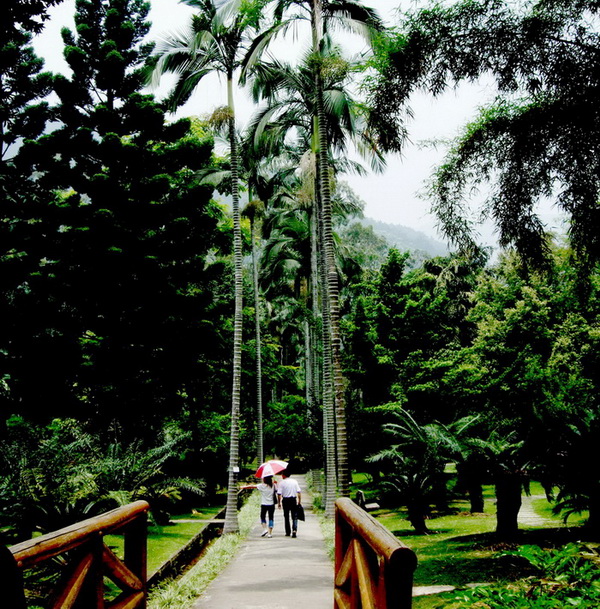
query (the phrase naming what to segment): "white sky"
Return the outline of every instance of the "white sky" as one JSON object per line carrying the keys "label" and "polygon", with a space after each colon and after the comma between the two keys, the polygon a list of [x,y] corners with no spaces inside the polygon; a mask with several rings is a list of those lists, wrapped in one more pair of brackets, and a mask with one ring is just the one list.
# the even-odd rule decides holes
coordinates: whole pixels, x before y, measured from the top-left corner
{"label": "white sky", "polygon": [[[411,142],[401,157],[389,156],[385,174],[371,174],[366,177],[348,176],[344,178],[366,204],[365,215],[376,220],[410,227],[422,231],[430,236],[440,238],[435,229],[436,220],[429,212],[429,203],[418,196],[433,167],[441,160],[444,150],[443,145],[436,150],[420,145],[426,141],[436,139],[446,140],[458,134],[460,126],[473,115],[476,108],[492,98],[493,93],[483,85],[466,85],[435,100],[423,95],[416,96],[411,104],[415,117],[409,128]],[[62,43],[59,30],[65,26],[73,27],[74,0],[66,0],[61,4],[51,9],[52,18],[42,35],[35,42],[36,50],[46,61],[46,70],[65,71],[66,65],[62,57]],[[151,0],[150,20],[152,24],[150,35],[153,40],[186,26],[191,9],[175,0]],[[214,108],[225,104],[225,89],[215,78],[204,82],[180,113],[187,115],[204,115]],[[402,0],[365,0],[365,3],[376,9],[382,18],[390,24],[394,23],[394,12]],[[251,115],[252,106],[243,93],[236,97],[237,110],[241,128]],[[550,227],[557,228],[560,224],[557,211],[548,206],[541,214]],[[287,42],[284,52],[305,50],[306,41],[296,40]],[[481,228],[482,240],[490,244],[495,241],[490,225]],[[415,4],[407,1],[404,6]],[[354,51],[361,50],[358,44]]]}

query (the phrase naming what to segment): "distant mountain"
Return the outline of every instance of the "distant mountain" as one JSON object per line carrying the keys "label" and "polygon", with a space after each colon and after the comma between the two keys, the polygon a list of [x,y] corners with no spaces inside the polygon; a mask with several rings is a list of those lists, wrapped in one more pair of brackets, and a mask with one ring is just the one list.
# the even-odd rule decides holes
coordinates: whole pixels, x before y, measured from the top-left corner
{"label": "distant mountain", "polygon": [[449,251],[448,247],[442,242],[430,237],[424,233],[402,225],[386,223],[369,218],[365,218],[361,221],[364,225],[373,227],[374,232],[385,238],[389,245],[396,248],[402,252],[406,251],[422,253],[432,257],[447,255]]}

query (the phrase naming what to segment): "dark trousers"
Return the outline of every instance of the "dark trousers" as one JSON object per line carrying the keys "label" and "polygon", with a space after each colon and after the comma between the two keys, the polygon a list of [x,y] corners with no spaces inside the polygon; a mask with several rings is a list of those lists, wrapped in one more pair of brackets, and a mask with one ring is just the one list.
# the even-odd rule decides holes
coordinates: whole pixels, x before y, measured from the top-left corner
{"label": "dark trousers", "polygon": [[260,519],[262,524],[267,524],[267,515],[268,517],[268,526],[273,529],[274,523],[274,515],[275,505],[267,505],[261,504]]}
{"label": "dark trousers", "polygon": [[[295,497],[289,498],[282,498],[282,504],[284,517],[285,531],[286,535],[290,535],[291,531],[297,531],[297,525],[298,521],[297,514],[297,501]],[[290,530],[290,516],[292,523]]]}

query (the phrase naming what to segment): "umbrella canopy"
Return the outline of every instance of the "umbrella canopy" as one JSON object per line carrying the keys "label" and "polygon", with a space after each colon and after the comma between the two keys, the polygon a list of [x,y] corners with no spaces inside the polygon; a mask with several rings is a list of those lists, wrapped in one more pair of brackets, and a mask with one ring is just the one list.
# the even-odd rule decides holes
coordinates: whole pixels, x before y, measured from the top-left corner
{"label": "umbrella canopy", "polygon": [[269,460],[260,465],[258,469],[255,474],[255,477],[259,478],[263,478],[267,476],[272,476],[286,469],[289,463],[279,460]]}

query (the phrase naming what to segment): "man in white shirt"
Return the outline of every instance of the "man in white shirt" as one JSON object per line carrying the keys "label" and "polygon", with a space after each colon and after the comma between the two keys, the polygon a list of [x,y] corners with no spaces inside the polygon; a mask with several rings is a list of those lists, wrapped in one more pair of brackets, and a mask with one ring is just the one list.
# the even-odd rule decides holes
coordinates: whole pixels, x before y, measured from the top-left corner
{"label": "man in white shirt", "polygon": [[[297,481],[291,478],[286,469],[281,474],[283,479],[277,484],[278,504],[279,509],[283,508],[284,513],[285,533],[287,537],[291,535],[294,539],[297,535],[297,526],[298,522],[297,511],[297,506],[301,504],[301,490]],[[290,528],[290,515],[292,523]]]}

